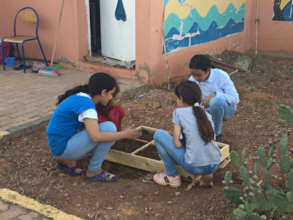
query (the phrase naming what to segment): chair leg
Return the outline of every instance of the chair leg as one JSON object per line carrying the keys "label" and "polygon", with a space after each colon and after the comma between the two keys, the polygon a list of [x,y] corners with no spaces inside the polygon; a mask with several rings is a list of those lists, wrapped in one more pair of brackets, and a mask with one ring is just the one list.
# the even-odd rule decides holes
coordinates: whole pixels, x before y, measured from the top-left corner
{"label": "chair leg", "polygon": [[2,65],[3,70],[6,70],[5,65],[5,54],[3,42],[1,44],[1,51]]}
{"label": "chair leg", "polygon": [[19,61],[21,64],[21,58],[19,48],[17,43],[16,45],[18,56]]}
{"label": "chair leg", "polygon": [[26,65],[25,58],[24,49],[24,45],[22,42],[22,49],[23,61],[23,65],[24,73],[26,73]]}
{"label": "chair leg", "polygon": [[41,45],[39,38],[37,38],[38,43],[43,57],[45,62],[46,66],[48,66],[48,62],[44,53],[44,51]]}

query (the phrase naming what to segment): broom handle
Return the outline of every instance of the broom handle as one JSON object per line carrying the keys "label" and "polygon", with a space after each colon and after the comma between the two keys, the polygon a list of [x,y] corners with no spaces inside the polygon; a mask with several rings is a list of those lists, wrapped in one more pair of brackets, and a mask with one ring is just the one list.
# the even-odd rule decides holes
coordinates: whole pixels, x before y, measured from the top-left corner
{"label": "broom handle", "polygon": [[60,9],[59,13],[59,17],[57,27],[55,38],[54,43],[53,49],[52,53],[50,66],[52,66],[54,61],[54,58],[56,50],[57,43],[60,27],[62,18],[64,5],[64,0],[62,0]]}

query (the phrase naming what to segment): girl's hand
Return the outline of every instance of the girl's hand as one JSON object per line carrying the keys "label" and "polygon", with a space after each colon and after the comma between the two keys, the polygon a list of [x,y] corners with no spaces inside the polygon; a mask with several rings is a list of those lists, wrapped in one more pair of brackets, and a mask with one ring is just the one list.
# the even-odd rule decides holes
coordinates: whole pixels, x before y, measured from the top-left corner
{"label": "girl's hand", "polygon": [[174,144],[176,148],[179,148],[183,147],[181,142],[178,140],[174,140]]}
{"label": "girl's hand", "polygon": [[136,128],[128,128],[122,131],[123,133],[124,131],[125,137],[125,138],[134,139],[140,136],[141,136],[141,130]]}
{"label": "girl's hand", "polygon": [[208,107],[209,105],[210,100],[217,95],[215,94],[217,93],[213,93],[205,99],[202,104],[205,106],[203,107]]}

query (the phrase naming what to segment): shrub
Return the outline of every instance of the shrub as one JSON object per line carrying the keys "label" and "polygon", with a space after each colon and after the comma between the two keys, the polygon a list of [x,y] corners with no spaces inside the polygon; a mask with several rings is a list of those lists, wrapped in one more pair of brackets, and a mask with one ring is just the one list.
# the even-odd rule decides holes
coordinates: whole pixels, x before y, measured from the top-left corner
{"label": "shrub", "polygon": [[[280,158],[279,162],[280,168],[284,176],[285,185],[284,189],[278,189],[271,185],[269,180],[270,176],[270,168],[278,161],[274,161],[276,148],[274,143],[271,143],[267,150],[260,146],[257,151],[256,161],[254,162],[253,169],[249,170],[246,166],[245,159],[246,150],[244,148],[240,155],[233,150],[230,155],[232,162],[236,165],[239,170],[240,177],[244,184],[243,188],[239,189],[232,186],[232,171],[227,171],[223,182],[225,183],[224,192],[226,197],[230,202],[238,205],[239,206],[232,211],[232,218],[237,220],[248,219],[266,219],[275,215],[284,216],[293,214],[293,170],[291,167],[291,159],[287,152],[288,142],[288,132],[286,132],[282,135],[278,149],[280,154]],[[293,123],[293,112],[291,108],[280,104],[279,109],[280,118],[289,122]],[[264,171],[263,177],[258,177],[260,167],[257,165],[260,165]]]}

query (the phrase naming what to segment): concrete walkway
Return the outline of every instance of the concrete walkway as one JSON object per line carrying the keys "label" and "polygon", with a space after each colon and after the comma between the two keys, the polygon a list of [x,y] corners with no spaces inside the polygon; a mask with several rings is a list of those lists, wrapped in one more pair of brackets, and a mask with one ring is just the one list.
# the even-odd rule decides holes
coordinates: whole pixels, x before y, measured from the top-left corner
{"label": "concrete walkway", "polygon": [[[22,129],[22,128],[39,121],[40,120],[47,120],[54,110],[58,95],[62,94],[66,90],[74,87],[74,86],[83,84],[87,82],[91,74],[92,73],[78,71],[74,69],[61,69],[62,76],[56,77],[45,76],[34,73],[23,73],[23,71],[15,71],[10,70],[6,71],[0,70],[0,135],[5,133],[6,131],[11,132]],[[122,79],[118,79],[122,93],[128,90],[137,88],[143,86],[143,83],[136,80]]]}
{"label": "concrete walkway", "polygon": [[[16,132],[21,132],[21,130],[48,120],[55,108],[55,104],[58,96],[68,89],[87,82],[91,74],[87,72],[83,72],[73,69],[61,69],[62,76],[58,77],[43,76],[38,74],[29,72],[25,74],[21,71],[9,70],[3,71],[0,65],[0,141],[6,135]],[[47,205],[43,205],[31,199],[9,190],[5,189],[0,189],[0,220],[47,220],[51,219],[58,220],[79,220],[80,218],[70,215]],[[117,79],[121,88],[122,93],[138,88],[145,85],[137,80],[121,79]]]}
{"label": "concrete walkway", "polygon": [[3,220],[52,220],[50,219],[59,220],[82,220],[81,218],[68,214],[49,205],[45,205],[38,202],[32,199],[15,192],[8,189],[0,189],[0,219]]}

